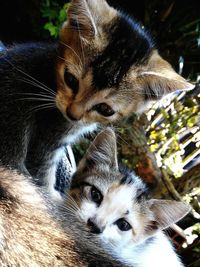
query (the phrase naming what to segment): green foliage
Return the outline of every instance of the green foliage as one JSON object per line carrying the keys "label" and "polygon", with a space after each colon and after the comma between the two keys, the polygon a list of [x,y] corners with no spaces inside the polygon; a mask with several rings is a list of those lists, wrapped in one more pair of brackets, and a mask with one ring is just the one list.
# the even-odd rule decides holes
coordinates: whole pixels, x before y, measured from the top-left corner
{"label": "green foliage", "polygon": [[[185,95],[181,102],[177,97],[172,98],[166,106],[160,108],[158,112],[157,105],[153,107],[149,110],[147,114],[150,121],[150,125],[147,130],[148,136],[148,141],[151,151],[155,153],[159,167],[163,166],[167,167],[169,173],[173,174],[175,177],[179,177],[183,174],[184,170],[184,149],[188,142],[192,142],[195,138],[198,139],[200,138],[194,134],[198,133],[200,126],[199,117],[200,95],[198,95],[195,98],[190,92]],[[185,132],[190,133],[190,137],[189,137],[181,143],[181,138],[183,137]],[[197,143],[200,140],[196,140]]]}
{"label": "green foliage", "polygon": [[44,29],[48,31],[50,35],[51,36],[56,38],[57,36],[58,38],[60,28],[63,23],[67,18],[67,13],[68,6],[69,4],[67,3],[61,6],[59,5],[57,1],[43,0],[41,4],[41,12],[42,16],[46,21],[44,25]]}

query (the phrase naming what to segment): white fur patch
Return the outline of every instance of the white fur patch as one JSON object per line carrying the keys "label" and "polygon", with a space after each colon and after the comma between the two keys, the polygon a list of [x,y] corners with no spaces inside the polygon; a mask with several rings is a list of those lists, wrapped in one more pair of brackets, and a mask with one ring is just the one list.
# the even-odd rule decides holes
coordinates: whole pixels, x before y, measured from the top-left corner
{"label": "white fur patch", "polygon": [[61,144],[72,144],[76,142],[85,134],[93,132],[97,127],[97,123],[95,123],[88,125],[84,126],[84,124],[81,128],[80,126],[76,128],[77,127],[72,128],[64,138],[62,139]]}
{"label": "white fur patch", "polygon": [[57,201],[63,200],[59,192],[54,188],[56,181],[56,172],[58,164],[65,155],[65,151],[64,147],[61,148],[57,149],[53,158],[51,162],[51,168],[49,168],[46,176],[44,180],[47,188],[47,191],[51,197],[53,199]]}
{"label": "white fur patch", "polygon": [[[62,199],[60,193],[54,188],[56,181],[56,169],[57,171],[58,164],[65,155],[65,149],[64,145],[67,143],[68,144],[73,143],[83,136],[84,134],[92,132],[96,129],[97,125],[96,123],[90,125],[79,127],[78,129],[74,128],[71,129],[67,135],[62,139],[61,143],[64,146],[60,148],[55,151],[55,155],[54,156],[50,163],[51,167],[48,171],[46,176],[44,180],[47,187],[47,191],[53,199],[58,201]],[[75,163],[74,161],[72,168],[75,168]],[[76,169],[72,170],[75,171],[75,170]]]}
{"label": "white fur patch", "polygon": [[[116,246],[111,245],[110,248],[113,253],[115,257],[119,258],[123,262],[127,262],[130,266],[149,267],[170,267],[168,266],[175,267],[183,267],[183,265],[174,251],[169,241],[165,235],[161,231],[154,235],[155,239],[151,243],[147,244],[143,244],[132,246],[123,244],[123,247],[120,243]],[[108,244],[105,244],[106,248],[108,248]]]}

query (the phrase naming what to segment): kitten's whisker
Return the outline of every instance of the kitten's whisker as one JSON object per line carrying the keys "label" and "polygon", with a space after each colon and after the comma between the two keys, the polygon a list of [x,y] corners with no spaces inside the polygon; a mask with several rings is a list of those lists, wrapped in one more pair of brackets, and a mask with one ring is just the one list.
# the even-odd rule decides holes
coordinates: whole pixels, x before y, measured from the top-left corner
{"label": "kitten's whisker", "polygon": [[76,69],[76,72],[79,73],[80,73],[81,69],[82,69],[82,65],[77,64],[73,63],[68,60],[65,59],[65,58],[58,56],[58,58],[62,59],[65,63],[66,66],[70,65],[73,66],[74,69]]}
{"label": "kitten's whisker", "polygon": [[23,71],[19,68],[15,66],[15,65],[5,58],[3,59],[10,64],[14,69],[26,76],[38,83],[42,86],[49,90],[50,91],[55,94],[55,92],[50,88],[35,78],[27,73]]}
{"label": "kitten's whisker", "polygon": [[46,109],[52,108],[56,108],[56,106],[52,104],[41,104],[43,105],[39,105],[33,108],[28,111],[28,112],[32,113],[30,112],[35,112]]}
{"label": "kitten's whisker", "polygon": [[82,53],[83,61],[84,67],[85,65],[85,59],[83,45],[82,38],[79,25],[78,16],[76,18],[78,29],[79,36],[81,47]]}
{"label": "kitten's whisker", "polygon": [[78,209],[79,209],[78,205],[71,195],[68,193],[66,194],[67,200],[68,198],[71,202],[72,205],[72,202],[74,206]]}
{"label": "kitten's whisker", "polygon": [[36,98],[38,97],[29,97],[25,98],[21,98],[17,99],[17,101],[20,100],[20,101],[25,100],[30,101],[34,100],[32,101],[42,101],[51,103],[55,103],[55,101],[53,100],[42,98],[38,98],[40,97]]}
{"label": "kitten's whisker", "polygon": [[77,65],[73,63],[68,60],[67,60],[64,58],[60,56],[57,57],[68,63],[71,65],[77,66]]}
{"label": "kitten's whisker", "polygon": [[76,213],[76,211],[74,210],[72,210],[66,206],[63,205],[61,208],[62,209],[62,213],[67,212],[67,214],[71,214],[70,213],[73,215],[77,214]]}
{"label": "kitten's whisker", "polygon": [[16,79],[22,81],[28,84],[32,85],[45,91],[49,93],[50,95],[55,96],[56,96],[56,93],[52,91],[51,91],[47,88],[44,87],[36,82],[33,81],[25,78],[21,79]]}
{"label": "kitten's whisker", "polygon": [[80,57],[79,56],[75,51],[73,48],[61,41],[59,42],[68,48],[76,55],[80,62],[83,68],[83,64]]}
{"label": "kitten's whisker", "polygon": [[[121,137],[117,132],[116,134],[117,138],[121,138],[119,139],[125,144],[129,145],[128,141],[127,143],[126,140]],[[117,142],[118,144],[118,141]],[[119,142],[119,144],[120,144],[120,143]]]}
{"label": "kitten's whisker", "polygon": [[18,95],[23,95],[27,96],[25,95],[35,96],[44,97],[45,99],[49,99],[55,101],[55,98],[51,96],[43,94],[37,93],[15,93]]}

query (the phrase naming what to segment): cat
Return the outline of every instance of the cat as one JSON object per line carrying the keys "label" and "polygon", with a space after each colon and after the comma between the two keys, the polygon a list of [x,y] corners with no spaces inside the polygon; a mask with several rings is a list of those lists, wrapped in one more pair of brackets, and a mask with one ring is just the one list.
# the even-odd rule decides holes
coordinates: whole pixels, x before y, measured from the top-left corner
{"label": "cat", "polygon": [[56,267],[90,267],[95,266],[108,267],[120,267],[124,266],[117,259],[115,260],[101,245],[98,239],[92,234],[88,232],[86,227],[76,215],[73,208],[70,204],[58,207],[54,205],[54,202],[50,202],[49,196],[43,191],[41,186],[39,187],[32,183],[32,178],[27,176],[21,175],[12,170],[0,168],[0,267],[14,267],[18,266],[23,267],[31,266],[36,267],[45,267],[49,266]]}
{"label": "cat", "polygon": [[66,199],[59,203],[51,200],[43,187],[34,184],[31,177],[18,174],[16,171],[0,168],[0,266],[20,267],[31,266],[48,266],[91,267],[95,266],[104,267],[119,267],[126,266],[135,267],[164,266],[167,257],[166,266],[170,264],[175,267],[182,266],[175,254],[169,242],[160,229],[165,228],[185,215],[189,210],[188,206],[180,202],[146,199],[146,188],[140,179],[131,173],[120,173],[117,165],[115,137],[112,129],[108,128],[97,136],[79,165],[77,170],[72,179],[70,192],[66,192]]}
{"label": "cat", "polygon": [[118,167],[116,141],[115,134],[111,128],[107,128],[97,136],[85,155],[72,178],[70,194],[79,207],[77,214],[88,228],[88,231],[97,235],[102,242],[102,244],[113,256],[129,266],[146,267],[169,267],[167,266],[179,267],[183,266],[173,249],[168,239],[162,230],[167,228],[181,219],[190,211],[190,207],[184,203],[170,200],[162,200],[150,198],[148,191],[142,180],[133,173]]}
{"label": "cat", "polygon": [[37,184],[46,186],[48,192],[55,198],[59,196],[54,189],[57,165],[65,155],[65,146],[77,141],[85,133],[93,131],[99,123],[108,124],[127,116],[132,112],[138,112],[149,100],[161,98],[164,94],[169,93],[177,89],[189,89],[194,87],[190,83],[176,73],[168,63],[160,56],[150,35],[136,23],[134,19],[108,5],[105,0],[72,0],[68,13],[68,19],[61,28],[59,42],[53,43],[32,43],[15,45],[4,50],[0,55],[0,125],[0,161],[1,165],[16,168],[22,173],[33,176]]}

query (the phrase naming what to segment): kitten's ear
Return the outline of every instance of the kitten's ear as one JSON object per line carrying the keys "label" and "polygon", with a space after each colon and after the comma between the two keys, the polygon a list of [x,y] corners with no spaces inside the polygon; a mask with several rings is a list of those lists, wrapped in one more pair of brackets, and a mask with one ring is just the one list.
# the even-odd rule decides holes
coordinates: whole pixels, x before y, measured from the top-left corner
{"label": "kitten's ear", "polygon": [[79,170],[90,170],[98,167],[118,169],[117,154],[116,137],[114,132],[111,128],[107,127],[106,129],[100,132],[89,147],[84,157],[81,161],[79,166],[78,167]]}
{"label": "kitten's ear", "polygon": [[107,22],[112,19],[114,15],[116,12],[114,9],[109,6],[105,0],[72,0],[67,14],[68,19],[68,23],[64,24],[63,28],[70,28],[75,30],[79,34],[80,34],[83,39],[89,39],[98,35],[98,31],[99,25],[105,24]]}
{"label": "kitten's ear", "polygon": [[156,226],[161,229],[166,229],[166,228],[182,219],[191,209],[188,205],[182,202],[168,200],[164,200],[152,199],[148,201],[149,209],[153,212],[155,220],[154,222],[154,226]]}
{"label": "kitten's ear", "polygon": [[148,62],[148,63],[143,71],[141,71],[138,77],[140,85],[141,86],[143,91],[142,93],[145,97],[145,100],[153,100],[158,99],[162,97],[166,94],[170,93],[177,90],[189,90],[194,88],[195,86],[190,83],[183,78],[174,71],[170,64],[166,61],[159,55],[157,51],[154,51],[151,56],[151,57]]}

